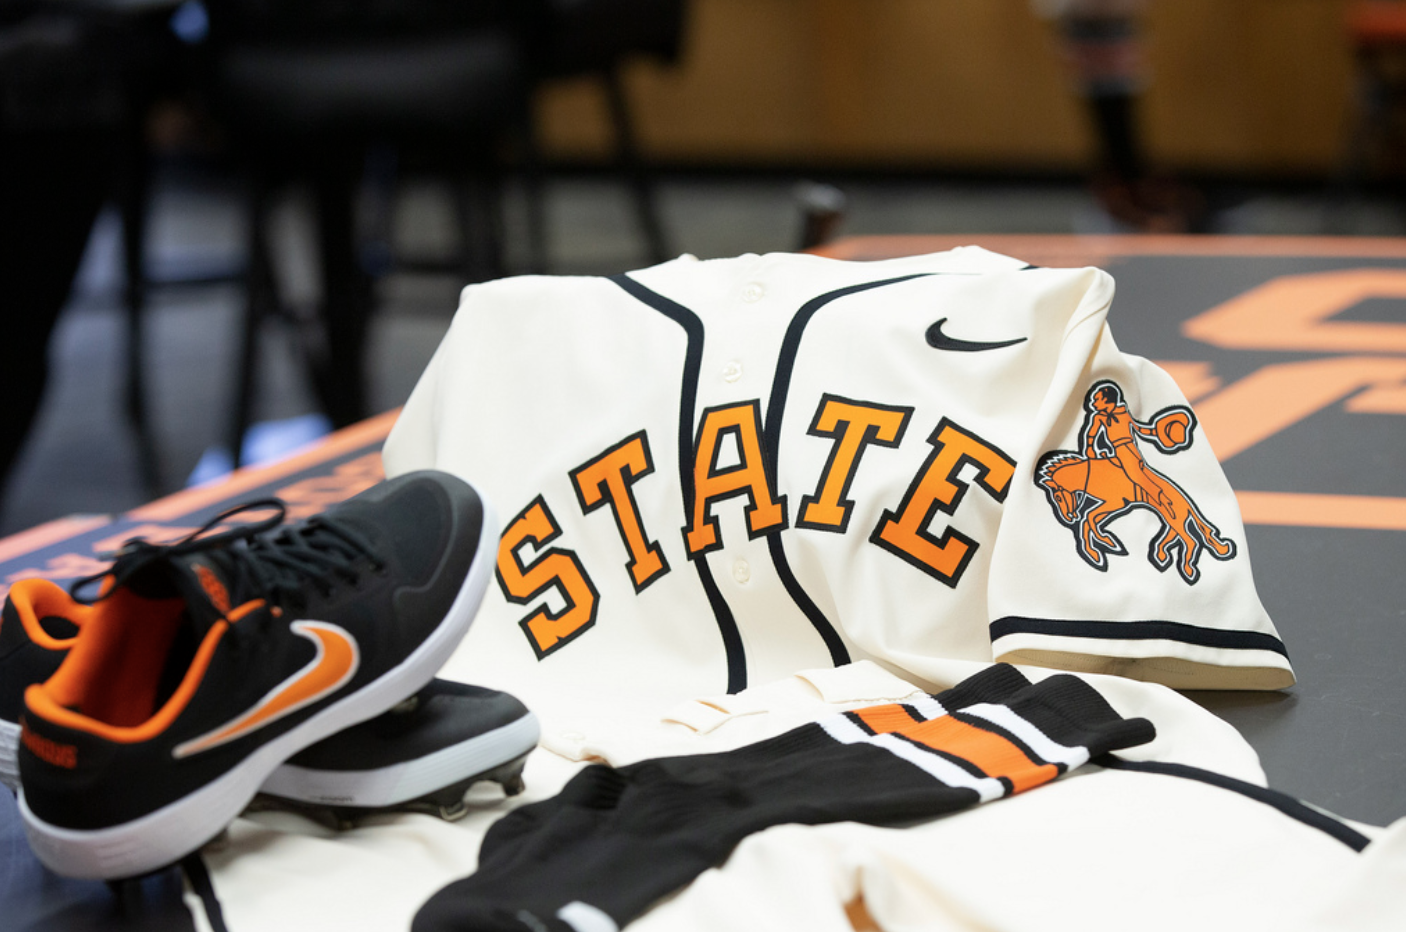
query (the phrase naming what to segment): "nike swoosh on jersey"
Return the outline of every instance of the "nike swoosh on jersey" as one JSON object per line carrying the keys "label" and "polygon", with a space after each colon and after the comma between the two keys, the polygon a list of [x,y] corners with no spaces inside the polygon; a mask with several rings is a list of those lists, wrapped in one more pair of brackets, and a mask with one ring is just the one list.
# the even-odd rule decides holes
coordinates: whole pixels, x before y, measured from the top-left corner
{"label": "nike swoosh on jersey", "polygon": [[312,642],[317,650],[313,659],[268,692],[246,711],[223,725],[176,747],[172,755],[179,759],[213,748],[245,736],[333,693],[352,678],[359,666],[359,645],[352,635],[340,627],[326,622],[299,620],[290,624],[290,630]]}
{"label": "nike swoosh on jersey", "polygon": [[992,342],[969,341],[951,337],[942,332],[942,328],[948,319],[943,317],[930,326],[926,332],[926,340],[931,347],[941,350],[964,352],[974,352],[998,349],[1024,342],[1028,338],[1022,337],[1004,341]]}

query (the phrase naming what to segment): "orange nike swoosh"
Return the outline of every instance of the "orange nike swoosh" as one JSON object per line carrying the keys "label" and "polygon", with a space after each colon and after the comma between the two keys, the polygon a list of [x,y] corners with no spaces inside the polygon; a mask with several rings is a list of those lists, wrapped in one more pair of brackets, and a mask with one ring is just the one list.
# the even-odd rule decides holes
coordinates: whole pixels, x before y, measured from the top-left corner
{"label": "orange nike swoosh", "polygon": [[250,709],[229,722],[201,736],[178,745],[172,755],[179,759],[198,753],[245,736],[334,692],[352,678],[359,666],[359,647],[354,637],[338,626],[323,622],[301,620],[291,623],[291,631],[312,640],[318,651],[310,662],[269,691]]}

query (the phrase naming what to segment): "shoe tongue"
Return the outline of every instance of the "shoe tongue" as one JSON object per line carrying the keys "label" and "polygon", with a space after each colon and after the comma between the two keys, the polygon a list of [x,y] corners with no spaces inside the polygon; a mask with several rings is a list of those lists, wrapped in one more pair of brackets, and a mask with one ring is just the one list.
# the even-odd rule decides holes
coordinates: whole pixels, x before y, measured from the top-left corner
{"label": "shoe tongue", "polygon": [[138,595],[150,599],[179,598],[185,602],[187,614],[201,631],[207,630],[217,620],[243,601],[231,589],[226,571],[212,554],[198,554],[160,560],[147,567],[127,581],[127,585]]}
{"label": "shoe tongue", "polygon": [[187,602],[198,601],[202,595],[210,607],[220,615],[227,615],[236,605],[242,604],[243,599],[233,592],[224,570],[211,555],[200,555],[183,562],[185,570],[193,577],[200,591],[198,596],[187,595]]}

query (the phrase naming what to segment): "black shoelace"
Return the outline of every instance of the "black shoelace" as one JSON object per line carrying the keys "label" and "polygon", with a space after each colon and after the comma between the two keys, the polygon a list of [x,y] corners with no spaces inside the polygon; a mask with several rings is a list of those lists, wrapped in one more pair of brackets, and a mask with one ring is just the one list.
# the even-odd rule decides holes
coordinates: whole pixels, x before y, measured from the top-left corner
{"label": "black shoelace", "polygon": [[[287,508],[279,499],[269,498],[242,503],[216,515],[198,530],[171,544],[156,544],[142,537],[125,541],[109,570],[77,580],[69,587],[73,599],[90,604],[99,601],[155,563],[201,554],[217,568],[232,598],[262,597],[271,604],[305,605],[310,585],[326,598],[338,579],[356,587],[360,581],[359,565],[364,558],[371,572],[382,572],[383,562],[372,543],[354,528],[331,517],[315,516],[295,525],[282,526]],[[208,533],[231,517],[272,508],[274,514],[213,533]],[[100,594],[89,598],[80,593],[85,587],[110,577],[112,583]]]}

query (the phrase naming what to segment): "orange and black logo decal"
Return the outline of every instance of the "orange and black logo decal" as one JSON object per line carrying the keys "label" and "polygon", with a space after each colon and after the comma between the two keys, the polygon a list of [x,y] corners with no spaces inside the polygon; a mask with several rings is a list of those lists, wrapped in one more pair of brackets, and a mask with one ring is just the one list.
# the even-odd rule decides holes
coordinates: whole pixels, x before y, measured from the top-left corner
{"label": "orange and black logo decal", "polygon": [[1044,491],[1057,518],[1074,532],[1077,553],[1091,566],[1106,572],[1109,555],[1126,555],[1128,551],[1107,526],[1119,517],[1141,507],[1158,515],[1163,527],[1149,544],[1148,560],[1161,571],[1174,565],[1184,581],[1192,585],[1201,577],[1198,563],[1203,551],[1222,561],[1233,558],[1237,546],[1203,515],[1200,508],[1176,483],[1147,463],[1140,443],[1146,442],[1169,456],[1192,446],[1197,422],[1194,413],[1186,405],[1164,408],[1144,423],[1131,415],[1118,383],[1106,380],[1096,383],[1085,396],[1086,413],[1078,451],[1054,450],[1041,457],[1033,479]]}

